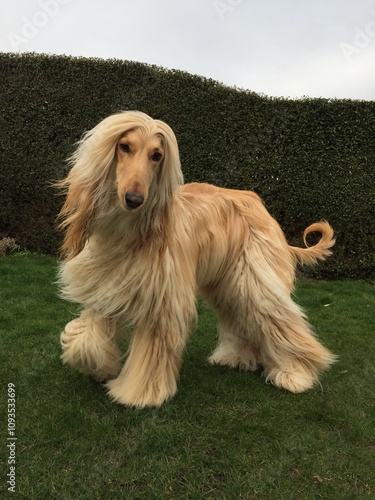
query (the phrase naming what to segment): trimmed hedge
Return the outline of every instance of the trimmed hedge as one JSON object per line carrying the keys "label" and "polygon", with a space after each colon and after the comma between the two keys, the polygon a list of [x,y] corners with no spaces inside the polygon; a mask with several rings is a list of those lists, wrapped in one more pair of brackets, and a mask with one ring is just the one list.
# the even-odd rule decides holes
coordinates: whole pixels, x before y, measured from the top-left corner
{"label": "trimmed hedge", "polygon": [[0,54],[1,95],[0,182],[0,235],[14,237],[20,245],[30,250],[45,253],[56,253],[62,236],[55,231],[55,219],[62,201],[49,186],[49,182],[67,175],[65,160],[84,131],[91,128],[108,115],[121,110],[138,109],[165,121],[174,129],[179,143],[185,180],[209,182],[226,187],[255,190],[264,200],[267,207],[280,223],[291,244],[301,245],[301,235],[307,224],[325,218],[333,225],[337,236],[335,255],[315,271],[315,276],[330,278],[350,278],[375,279],[375,102],[317,99],[290,100],[260,96],[252,92],[229,88],[214,81],[185,73],[127,61],[58,57],[30,54]]}

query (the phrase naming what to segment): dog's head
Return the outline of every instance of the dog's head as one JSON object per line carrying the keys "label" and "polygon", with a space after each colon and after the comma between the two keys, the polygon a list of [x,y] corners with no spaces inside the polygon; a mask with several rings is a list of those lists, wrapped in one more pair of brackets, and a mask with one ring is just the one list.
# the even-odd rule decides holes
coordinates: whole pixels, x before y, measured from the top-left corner
{"label": "dog's head", "polygon": [[153,119],[144,113],[136,111],[128,111],[109,116],[84,135],[70,161],[72,168],[67,178],[57,184],[61,188],[68,188],[66,200],[59,216],[62,220],[61,227],[67,230],[62,250],[70,259],[78,254],[83,248],[90,234],[90,227],[93,219],[108,211],[114,206],[122,206],[126,212],[136,212],[156,207],[163,208],[168,202],[172,194],[183,181],[176,138],[171,128],[164,122]]}
{"label": "dog's head", "polygon": [[119,139],[116,146],[116,182],[118,202],[128,210],[135,210],[153,203],[164,205],[173,191],[183,180],[179,162],[177,142],[172,130],[163,122],[156,120],[151,120],[147,117],[145,121],[126,131]]}

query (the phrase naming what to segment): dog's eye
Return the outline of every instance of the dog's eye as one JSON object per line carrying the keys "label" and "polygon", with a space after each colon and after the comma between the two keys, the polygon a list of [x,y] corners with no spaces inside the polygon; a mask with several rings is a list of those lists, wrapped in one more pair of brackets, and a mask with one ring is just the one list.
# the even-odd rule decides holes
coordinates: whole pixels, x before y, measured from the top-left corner
{"label": "dog's eye", "polygon": [[162,159],[162,154],[159,152],[154,152],[151,158],[153,161],[158,162]]}
{"label": "dog's eye", "polygon": [[123,152],[128,153],[130,152],[130,148],[128,144],[124,143],[121,143],[120,142],[119,147]]}

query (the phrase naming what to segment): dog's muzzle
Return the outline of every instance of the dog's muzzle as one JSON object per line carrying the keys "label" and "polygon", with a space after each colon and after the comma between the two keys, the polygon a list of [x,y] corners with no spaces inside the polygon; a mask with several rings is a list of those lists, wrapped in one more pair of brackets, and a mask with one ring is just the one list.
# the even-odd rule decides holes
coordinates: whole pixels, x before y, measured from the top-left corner
{"label": "dog's muzzle", "polygon": [[125,203],[127,207],[131,209],[135,209],[142,205],[144,202],[144,196],[133,192],[126,192],[125,195]]}

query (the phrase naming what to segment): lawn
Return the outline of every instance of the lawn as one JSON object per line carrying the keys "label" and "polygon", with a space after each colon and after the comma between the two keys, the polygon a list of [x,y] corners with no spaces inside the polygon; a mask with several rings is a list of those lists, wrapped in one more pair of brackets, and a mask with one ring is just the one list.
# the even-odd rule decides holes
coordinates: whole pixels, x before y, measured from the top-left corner
{"label": "lawn", "polygon": [[[136,410],[111,403],[101,385],[61,364],[59,334],[65,323],[74,317],[77,307],[59,300],[54,282],[57,264],[52,258],[33,255],[14,254],[0,258],[0,357],[2,423],[6,422],[8,384],[14,384],[16,396],[15,498],[36,499],[256,499],[353,499],[375,498],[375,348],[375,287],[369,283],[298,281],[296,300],[304,307],[321,341],[339,356],[339,360],[321,380],[321,385],[305,394],[293,395],[266,384],[260,373],[251,374],[209,365],[206,360],[216,343],[216,320],[212,313],[199,303],[199,321],[186,348],[177,396],[159,409]],[[0,488],[6,493],[11,465],[6,463],[11,454],[6,425],[2,425],[1,459],[3,464]]]}

